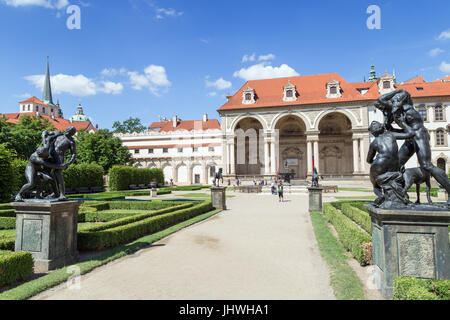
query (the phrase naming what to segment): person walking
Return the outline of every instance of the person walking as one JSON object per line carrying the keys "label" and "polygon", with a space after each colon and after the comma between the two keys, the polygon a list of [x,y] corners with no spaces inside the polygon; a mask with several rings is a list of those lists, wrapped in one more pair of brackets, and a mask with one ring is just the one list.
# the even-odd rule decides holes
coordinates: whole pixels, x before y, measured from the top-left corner
{"label": "person walking", "polygon": [[281,181],[280,182],[278,186],[278,190],[279,202],[284,202],[284,197],[283,193],[284,191],[284,187]]}

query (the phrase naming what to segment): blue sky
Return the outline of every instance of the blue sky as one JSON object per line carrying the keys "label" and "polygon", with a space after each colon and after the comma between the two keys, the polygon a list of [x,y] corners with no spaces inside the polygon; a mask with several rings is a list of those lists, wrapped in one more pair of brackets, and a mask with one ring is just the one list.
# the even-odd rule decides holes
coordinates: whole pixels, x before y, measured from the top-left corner
{"label": "blue sky", "polygon": [[[41,98],[42,76],[45,70],[46,55],[50,56],[51,69],[55,101],[59,99],[66,117],[73,115],[80,99],[87,113],[101,128],[110,128],[115,120],[123,120],[131,116],[141,118],[147,125],[163,116],[170,118],[177,113],[184,120],[201,119],[202,113],[208,113],[211,118],[218,118],[217,109],[226,101],[225,96],[234,93],[250,78],[312,74],[337,72],[348,81],[360,82],[367,75],[373,61],[379,74],[395,69],[400,82],[421,74],[428,82],[450,74],[450,1],[423,2],[402,0],[390,1],[366,1],[362,0],[326,1],[287,0],[283,1],[150,0],[0,0],[0,65],[0,113],[18,112],[18,102],[32,95]],[[366,12],[369,5],[378,5],[381,10],[381,30],[369,30],[365,24],[369,16]],[[78,5],[81,10],[81,30],[69,30],[65,24],[70,15],[65,12],[70,5]]]}

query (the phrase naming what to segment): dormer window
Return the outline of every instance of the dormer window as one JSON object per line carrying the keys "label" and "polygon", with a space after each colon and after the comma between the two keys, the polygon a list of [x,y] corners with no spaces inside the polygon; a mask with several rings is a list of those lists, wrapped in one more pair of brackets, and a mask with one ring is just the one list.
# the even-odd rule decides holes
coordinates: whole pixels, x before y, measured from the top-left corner
{"label": "dormer window", "polygon": [[380,78],[378,85],[379,92],[380,94],[384,94],[389,93],[395,90],[394,83],[394,77],[386,73],[385,75]]}
{"label": "dormer window", "polygon": [[383,81],[383,89],[389,89],[391,86],[390,81]]}
{"label": "dormer window", "polygon": [[243,92],[243,99],[242,103],[245,104],[253,104],[256,102],[255,99],[255,92],[253,88],[247,87]]}
{"label": "dormer window", "polygon": [[297,99],[297,94],[296,87],[290,83],[290,80],[286,86],[284,86],[284,94],[283,101],[296,101]]}
{"label": "dormer window", "polygon": [[327,93],[326,97],[329,98],[339,98],[342,96],[341,91],[340,85],[339,81],[333,80],[327,83]]}

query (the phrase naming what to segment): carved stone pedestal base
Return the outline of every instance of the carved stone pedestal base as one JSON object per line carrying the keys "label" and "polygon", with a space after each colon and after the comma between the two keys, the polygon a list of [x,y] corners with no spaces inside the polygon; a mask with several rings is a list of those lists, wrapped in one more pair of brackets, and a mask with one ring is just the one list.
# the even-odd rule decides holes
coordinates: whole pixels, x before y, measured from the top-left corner
{"label": "carved stone pedestal base", "polygon": [[450,251],[448,231],[448,226],[450,222],[450,210],[443,208],[439,211],[418,210],[391,210],[379,209],[370,205],[366,206],[370,213],[372,221],[373,256],[375,271],[375,282],[384,297],[391,298],[393,293],[393,280],[399,276],[411,276],[424,279],[450,279]]}
{"label": "carved stone pedestal base", "polygon": [[322,196],[323,188],[321,187],[308,187],[309,195],[309,211],[315,211],[322,212]]}
{"label": "carved stone pedestal base", "polygon": [[214,208],[219,209],[226,210],[226,187],[211,187],[211,198],[212,204]]}
{"label": "carved stone pedestal base", "polygon": [[77,245],[77,228],[79,207],[82,202],[78,201],[68,201],[66,202],[17,202],[10,204],[16,211],[16,232],[15,251],[30,251],[35,261],[35,273],[41,273],[60,268],[73,263],[77,260],[78,256]]}

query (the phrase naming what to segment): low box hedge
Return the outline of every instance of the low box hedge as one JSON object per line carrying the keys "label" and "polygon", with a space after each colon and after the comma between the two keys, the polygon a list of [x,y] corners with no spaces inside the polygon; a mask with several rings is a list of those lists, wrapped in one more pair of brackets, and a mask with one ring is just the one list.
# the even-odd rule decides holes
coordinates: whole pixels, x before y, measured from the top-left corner
{"label": "low box hedge", "polygon": [[371,234],[372,232],[371,219],[370,215],[366,212],[361,210],[358,208],[354,207],[352,203],[344,203],[341,210],[343,214],[344,214],[356,223],[363,229],[368,233]]}
{"label": "low box hedge", "polygon": [[20,252],[0,251],[0,287],[13,284],[19,281],[26,280],[33,272],[34,262],[32,256],[30,252]]}
{"label": "low box hedge", "polygon": [[15,229],[16,227],[16,218],[10,217],[0,217],[0,230],[6,230]]}
{"label": "low box hedge", "polygon": [[363,244],[370,243],[372,242],[372,238],[362,231],[348,218],[337,210],[333,205],[329,203],[325,203],[323,209],[324,215],[327,221],[331,223],[334,227],[342,244],[362,266],[368,265],[370,263],[370,259],[364,252]]}
{"label": "low box hedge", "polygon": [[[189,219],[212,210],[212,205],[210,201],[193,206],[191,203],[171,208],[160,210],[158,215],[145,218],[146,219],[138,219],[133,222],[131,220],[141,217],[137,216],[123,219],[122,220],[128,219],[129,223],[111,227],[120,220],[117,220],[111,223],[108,229],[104,228],[104,225],[88,229],[78,233],[78,250],[99,250],[116,246],[130,242],[142,236],[154,233],[175,224]],[[175,209],[177,211],[173,211],[161,215],[161,211]]]}
{"label": "low box hedge", "polygon": [[6,209],[4,210],[0,210],[0,217],[14,217],[16,216],[15,211],[14,209]]}
{"label": "low box hedge", "polygon": [[113,191],[128,190],[130,185],[138,185],[143,184],[147,185],[153,182],[160,183],[164,183],[164,175],[162,169],[156,168],[152,169],[146,168],[139,168],[127,166],[119,166],[117,165],[112,167],[109,171],[109,189]]}
{"label": "low box hedge", "polygon": [[450,280],[429,280],[419,279],[412,277],[399,277],[394,280],[394,288],[393,299],[396,300],[450,300]]}

